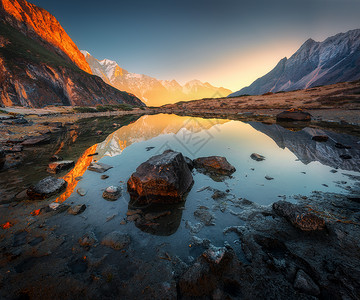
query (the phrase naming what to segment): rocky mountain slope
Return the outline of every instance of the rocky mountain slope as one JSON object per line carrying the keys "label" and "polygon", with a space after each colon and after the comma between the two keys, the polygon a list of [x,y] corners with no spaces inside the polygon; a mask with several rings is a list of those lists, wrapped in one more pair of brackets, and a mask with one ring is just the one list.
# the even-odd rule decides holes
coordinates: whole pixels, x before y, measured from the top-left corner
{"label": "rocky mountain slope", "polygon": [[126,91],[134,94],[141,99],[148,105],[157,106],[178,101],[185,101],[189,100],[213,97],[223,97],[231,93],[231,91],[221,87],[219,88],[215,87],[208,83],[204,83],[198,80],[191,81],[182,86],[176,80],[160,80],[146,75],[133,73],[129,72],[118,65],[117,62],[106,59],[102,60],[98,60],[92,56],[88,51],[81,51],[85,57],[91,68],[93,74],[100,76],[103,80],[118,89]]}
{"label": "rocky mountain slope", "polygon": [[228,97],[244,95],[257,95],[269,92],[287,91],[310,88],[316,86],[348,81],[354,81],[360,79],[360,29],[358,29],[335,35],[322,42],[317,42],[311,39],[307,40],[289,59],[283,58],[272,71],[255,81],[248,87],[229,95]]}
{"label": "rocky mountain slope", "polygon": [[125,103],[133,105],[144,105],[138,98],[133,95],[118,90],[105,83],[101,78],[92,75],[88,64],[74,43],[53,16],[44,10],[23,0],[0,0],[0,106],[9,106],[18,105],[32,107],[42,107],[48,105],[77,105],[116,104]]}

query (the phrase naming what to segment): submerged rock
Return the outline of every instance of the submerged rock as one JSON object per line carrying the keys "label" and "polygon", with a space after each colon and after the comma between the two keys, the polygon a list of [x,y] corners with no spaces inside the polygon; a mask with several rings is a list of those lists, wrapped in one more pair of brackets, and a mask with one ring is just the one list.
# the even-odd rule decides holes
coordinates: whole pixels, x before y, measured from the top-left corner
{"label": "submerged rock", "polygon": [[38,182],[35,186],[31,186],[27,191],[27,195],[28,195],[30,199],[41,199],[41,200],[49,197],[60,192],[61,191],[66,188],[67,182],[63,179],[58,179],[54,177],[50,176],[45,178]]}
{"label": "submerged rock", "polygon": [[108,186],[103,193],[102,197],[105,199],[113,201],[117,200],[120,197],[121,193],[121,189],[117,187],[113,186]]}
{"label": "submerged rock", "polygon": [[201,207],[194,211],[194,216],[199,220],[206,226],[210,226],[215,225],[215,221],[214,223],[215,218],[213,214],[209,212],[207,207],[201,206]]}
{"label": "submerged rock", "polygon": [[47,171],[50,173],[56,174],[62,171],[62,170],[66,170],[74,166],[74,161],[66,160],[67,161],[63,161],[53,162],[48,165]]}
{"label": "submerged rock", "polygon": [[250,157],[254,160],[257,161],[261,161],[265,160],[265,157],[261,155],[256,153],[252,153]]}
{"label": "submerged rock", "polygon": [[114,168],[111,166],[103,163],[93,162],[92,162],[88,168],[88,170],[100,173],[103,173],[112,168]]}
{"label": "submerged rock", "polygon": [[110,247],[116,250],[120,250],[128,246],[129,245],[131,240],[129,235],[128,234],[124,234],[118,231],[113,231],[105,236],[101,243],[102,244],[106,246]]}
{"label": "submerged rock", "polygon": [[277,121],[311,121],[311,116],[309,113],[299,110],[288,110],[278,114],[276,117]]}
{"label": "submerged rock", "polygon": [[280,216],[285,218],[294,226],[304,231],[312,231],[321,230],[325,229],[325,221],[321,218],[311,213],[307,210],[297,205],[290,203],[286,201],[279,201],[273,204],[273,210]]}
{"label": "submerged rock", "polygon": [[81,246],[85,247],[89,247],[94,245],[98,243],[98,241],[94,232],[90,231],[80,238],[79,241],[78,241]]}
{"label": "submerged rock", "polygon": [[215,156],[212,156],[208,157],[201,157],[194,160],[195,168],[199,171],[205,173],[210,173],[218,175],[230,175],[236,171],[235,167],[230,164],[225,157]]}
{"label": "submerged rock", "polygon": [[62,161],[64,159],[60,156],[58,155],[54,155],[52,156],[51,156],[49,160],[52,162],[58,161]]}
{"label": "submerged rock", "polygon": [[81,205],[76,205],[69,208],[68,211],[69,214],[76,215],[80,214],[85,211],[86,207],[86,205],[84,204],[79,204]]}
{"label": "submerged rock", "polygon": [[141,164],[131,176],[127,183],[127,188],[132,201],[135,201],[140,204],[151,203],[175,203],[183,201],[185,195],[190,189],[193,183],[193,178],[188,166],[182,154],[171,150],[167,150],[162,154],[151,157],[149,160]]}

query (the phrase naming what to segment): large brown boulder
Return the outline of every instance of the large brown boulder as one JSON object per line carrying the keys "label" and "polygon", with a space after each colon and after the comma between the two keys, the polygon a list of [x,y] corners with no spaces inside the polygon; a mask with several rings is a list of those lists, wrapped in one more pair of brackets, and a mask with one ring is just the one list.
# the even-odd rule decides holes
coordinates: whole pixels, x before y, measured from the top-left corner
{"label": "large brown boulder", "polygon": [[201,157],[194,160],[195,168],[200,171],[206,173],[210,173],[220,175],[230,175],[236,171],[235,167],[230,164],[225,157],[215,156],[211,156],[207,157]]}
{"label": "large brown boulder", "polygon": [[182,154],[171,150],[167,150],[162,154],[151,157],[149,160],[141,164],[131,176],[127,183],[127,188],[132,201],[139,204],[156,203],[177,203],[183,201],[185,195],[190,189],[193,183],[193,179],[192,174]]}
{"label": "large brown boulder", "polygon": [[277,121],[311,121],[311,117],[310,113],[305,112],[301,110],[296,110],[292,109],[292,110],[283,111],[276,116]]}

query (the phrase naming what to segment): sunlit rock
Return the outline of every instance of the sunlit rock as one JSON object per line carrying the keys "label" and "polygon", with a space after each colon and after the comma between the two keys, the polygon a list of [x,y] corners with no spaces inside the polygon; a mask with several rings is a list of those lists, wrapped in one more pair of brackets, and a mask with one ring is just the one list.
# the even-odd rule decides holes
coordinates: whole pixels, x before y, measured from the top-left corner
{"label": "sunlit rock", "polygon": [[131,176],[127,183],[128,191],[131,197],[131,200],[140,204],[153,203],[175,203],[183,201],[185,195],[189,190],[193,183],[193,177],[183,156],[181,153],[167,150],[162,154],[151,157],[149,160],[141,164]]}

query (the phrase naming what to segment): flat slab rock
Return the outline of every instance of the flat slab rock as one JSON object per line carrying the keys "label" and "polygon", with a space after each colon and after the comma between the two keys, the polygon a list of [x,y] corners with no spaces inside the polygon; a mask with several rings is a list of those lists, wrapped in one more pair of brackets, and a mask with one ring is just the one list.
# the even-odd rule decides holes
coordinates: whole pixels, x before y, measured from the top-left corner
{"label": "flat slab rock", "polygon": [[201,157],[194,160],[195,168],[199,170],[200,171],[219,174],[220,175],[230,175],[236,171],[235,167],[230,164],[225,157],[217,156],[211,156],[207,157]]}
{"label": "flat slab rock", "polygon": [[66,170],[69,169],[75,165],[74,161],[66,160],[62,160],[64,161],[59,161],[53,162],[48,165],[47,172],[51,173],[56,174],[62,171],[62,170]]}
{"label": "flat slab rock", "polygon": [[35,186],[31,186],[27,191],[27,194],[29,198],[34,200],[39,199],[45,199],[51,196],[60,192],[67,187],[67,182],[63,179],[58,179],[54,177],[50,176],[39,181]]}
{"label": "flat slab rock", "polygon": [[42,144],[50,142],[50,136],[46,135],[43,136],[35,137],[34,137],[27,139],[23,142],[22,141],[21,145],[26,146],[34,146],[40,144]]}
{"label": "flat slab rock", "polygon": [[183,156],[180,152],[175,152],[171,150],[167,150],[162,154],[154,156],[145,162],[141,164],[131,176],[127,183],[127,188],[132,201],[136,201],[140,204],[151,203],[175,203],[183,201],[185,194],[189,191],[193,184],[193,179],[192,174]]}
{"label": "flat slab rock", "polygon": [[88,170],[100,173],[103,173],[112,168],[114,168],[111,166],[103,163],[93,162],[89,165]]}
{"label": "flat slab rock", "polygon": [[311,114],[300,110],[287,110],[289,111],[284,111],[280,113],[276,116],[277,121],[311,121]]}
{"label": "flat slab rock", "polygon": [[279,201],[273,204],[273,209],[279,216],[283,217],[289,221],[293,226],[298,228],[304,231],[312,231],[321,230],[325,229],[325,221],[321,218],[310,212],[304,208],[286,201]]}

